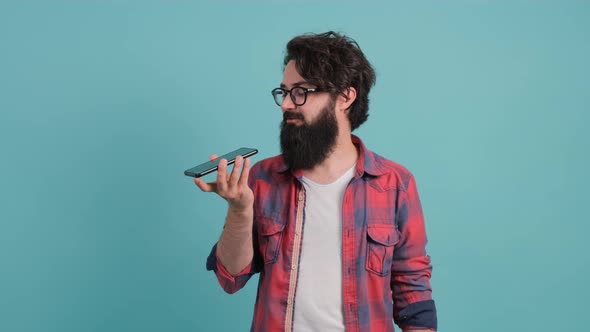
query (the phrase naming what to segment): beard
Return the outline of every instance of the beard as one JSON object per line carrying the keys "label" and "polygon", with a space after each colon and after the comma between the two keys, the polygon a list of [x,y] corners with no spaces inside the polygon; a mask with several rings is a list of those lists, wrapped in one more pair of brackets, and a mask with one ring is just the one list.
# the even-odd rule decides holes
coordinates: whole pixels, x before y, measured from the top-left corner
{"label": "beard", "polygon": [[291,170],[308,170],[321,163],[328,157],[335,147],[338,133],[338,125],[334,111],[336,101],[331,98],[329,103],[323,108],[317,118],[311,124],[304,123],[298,126],[294,124],[285,123],[289,119],[298,119],[304,121],[303,114],[289,111],[284,112],[281,124],[280,142],[282,155],[285,162]]}

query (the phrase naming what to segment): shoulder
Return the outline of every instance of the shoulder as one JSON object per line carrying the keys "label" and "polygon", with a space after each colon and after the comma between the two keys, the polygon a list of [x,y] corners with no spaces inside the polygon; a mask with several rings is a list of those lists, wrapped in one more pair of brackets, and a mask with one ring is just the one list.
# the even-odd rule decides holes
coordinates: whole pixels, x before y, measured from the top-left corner
{"label": "shoulder", "polygon": [[272,179],[286,170],[285,164],[281,155],[278,155],[273,157],[267,158],[257,162],[252,166],[250,173],[250,177],[256,180],[262,180],[268,182],[273,182]]}
{"label": "shoulder", "polygon": [[381,185],[389,187],[395,187],[399,190],[406,191],[414,177],[411,171],[403,165],[390,159],[384,157],[377,153],[367,150],[366,155],[376,170],[377,177],[375,178]]}
{"label": "shoulder", "polygon": [[280,172],[283,170],[285,163],[284,165],[283,157],[280,155],[275,155],[277,156],[270,157],[262,160],[255,163],[252,168],[260,171],[269,172]]}

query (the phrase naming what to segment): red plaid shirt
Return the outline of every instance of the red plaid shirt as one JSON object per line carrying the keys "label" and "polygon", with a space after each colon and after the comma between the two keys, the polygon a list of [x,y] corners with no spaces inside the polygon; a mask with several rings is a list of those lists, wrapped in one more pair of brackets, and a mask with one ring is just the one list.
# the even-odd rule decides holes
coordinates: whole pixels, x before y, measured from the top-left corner
{"label": "red plaid shirt", "polygon": [[[431,295],[430,277],[432,268],[425,247],[427,242],[423,215],[415,181],[411,173],[402,166],[369,151],[357,137],[351,136],[359,151],[359,156],[354,177],[347,187],[343,201],[342,230],[343,298],[345,327],[347,331],[394,331],[393,321],[403,329],[420,328],[436,328],[436,310]],[[259,162],[252,167],[248,183],[255,194],[254,213],[254,258],[250,265],[236,276],[230,275],[217,258],[215,244],[207,261],[207,268],[214,271],[225,292],[233,293],[242,288],[254,273],[260,273],[257,297],[251,331],[292,331],[301,242],[304,235],[303,221],[304,217],[305,191],[300,181],[302,173],[289,171],[280,155]]]}

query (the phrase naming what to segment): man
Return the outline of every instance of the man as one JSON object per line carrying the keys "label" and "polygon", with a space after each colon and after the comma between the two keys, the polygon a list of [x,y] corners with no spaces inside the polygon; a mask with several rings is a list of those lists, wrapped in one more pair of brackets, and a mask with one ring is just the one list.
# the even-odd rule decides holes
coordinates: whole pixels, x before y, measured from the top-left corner
{"label": "man", "polygon": [[359,138],[350,134],[368,118],[368,93],[375,80],[374,71],[357,44],[351,38],[332,32],[322,34],[297,36],[288,43],[282,84],[271,93],[283,112],[280,137],[281,155],[261,161],[250,169],[249,159],[238,158],[230,174],[227,169],[227,160],[220,161],[216,182],[210,183],[195,178],[196,185],[205,192],[215,192],[229,203],[227,217],[222,234],[207,260],[207,268],[214,271],[225,292],[233,293],[242,288],[253,274],[260,273],[252,331],[394,331],[394,322],[404,331],[432,331],[436,329],[436,311],[430,287],[431,261],[425,251],[426,239],[423,216],[414,178],[407,169],[368,150]]}

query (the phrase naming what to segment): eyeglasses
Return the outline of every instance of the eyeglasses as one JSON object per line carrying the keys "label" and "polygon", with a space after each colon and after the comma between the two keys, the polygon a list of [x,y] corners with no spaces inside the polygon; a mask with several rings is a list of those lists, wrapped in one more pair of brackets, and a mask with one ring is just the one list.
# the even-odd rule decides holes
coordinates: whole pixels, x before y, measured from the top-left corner
{"label": "eyeglasses", "polygon": [[274,99],[275,103],[279,106],[281,106],[287,94],[289,94],[292,101],[296,106],[300,106],[304,105],[307,99],[307,93],[319,92],[322,90],[318,88],[312,88],[294,87],[290,90],[282,88],[277,88],[273,89],[271,93]]}

